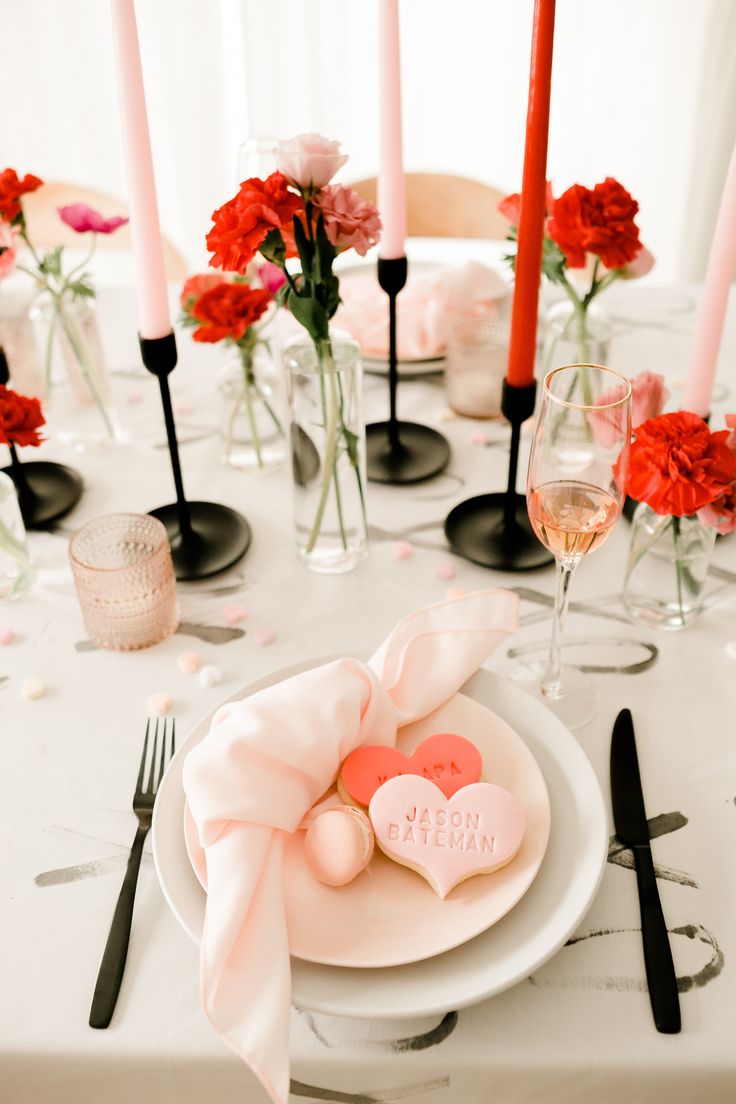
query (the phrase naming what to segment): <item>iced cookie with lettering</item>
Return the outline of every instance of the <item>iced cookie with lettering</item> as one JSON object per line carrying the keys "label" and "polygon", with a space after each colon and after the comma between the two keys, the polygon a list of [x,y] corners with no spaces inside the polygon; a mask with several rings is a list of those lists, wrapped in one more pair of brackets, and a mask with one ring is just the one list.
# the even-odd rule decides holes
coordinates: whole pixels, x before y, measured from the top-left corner
{"label": "iced cookie with lettering", "polygon": [[344,800],[367,808],[376,790],[389,779],[402,775],[417,775],[435,783],[448,798],[462,787],[480,780],[483,772],[483,761],[480,753],[472,742],[454,733],[437,733],[422,741],[410,756],[393,747],[367,746],[356,749],[344,760],[338,780],[338,790]]}
{"label": "iced cookie with lettering", "polygon": [[388,857],[416,871],[427,879],[440,898],[444,898],[459,883],[474,875],[493,872],[511,861],[520,848],[525,833],[525,814],[509,791],[490,783],[480,782],[465,786],[448,799],[432,781],[413,775],[402,775],[389,780],[378,788],[371,799],[369,812],[377,844]]}

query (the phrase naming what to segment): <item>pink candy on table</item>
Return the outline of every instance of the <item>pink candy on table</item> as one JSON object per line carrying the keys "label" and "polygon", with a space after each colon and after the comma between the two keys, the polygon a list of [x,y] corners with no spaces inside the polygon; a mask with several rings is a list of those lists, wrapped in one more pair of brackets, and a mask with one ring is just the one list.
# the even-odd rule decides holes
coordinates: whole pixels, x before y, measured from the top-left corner
{"label": "pink candy on table", "polygon": [[224,609],[224,619],[229,624],[236,624],[243,620],[246,616],[247,612],[243,606],[237,603],[228,604]]}
{"label": "pink candy on table", "polygon": [[169,714],[173,708],[173,700],[170,695],[164,692],[156,692],[149,698],[148,703],[149,711],[157,716],[163,716]]}
{"label": "pink candy on table", "polygon": [[0,646],[3,646],[11,644],[15,638],[14,630],[9,626],[4,627],[0,627]]}
{"label": "pink candy on table", "polygon": [[448,600],[452,600],[464,596],[466,592],[463,587],[451,587],[446,589],[446,596]]}
{"label": "pink candy on table", "polygon": [[476,430],[471,434],[470,439],[471,443],[475,445],[484,446],[488,445],[491,442],[489,437],[483,430]]}
{"label": "pink candy on table", "polygon": [[179,669],[186,673],[194,674],[200,669],[202,662],[200,655],[195,652],[192,651],[183,653],[178,656],[177,662]]}
{"label": "pink candy on table", "polygon": [[134,405],[140,404],[143,400],[143,396],[142,391],[134,390],[129,392],[127,396],[127,400],[129,404]]}
{"label": "pink candy on table", "polygon": [[401,561],[409,559],[413,556],[414,548],[408,541],[397,541],[393,543],[392,552],[392,558],[396,561]]}
{"label": "pink candy on table", "polygon": [[274,642],[276,638],[276,633],[273,629],[266,627],[255,627],[252,632],[254,642],[260,646],[267,646]]}
{"label": "pink candy on table", "polygon": [[191,414],[194,408],[192,403],[186,400],[179,401],[176,406],[176,412],[181,415],[184,416]]}
{"label": "pink candy on table", "polygon": [[445,581],[453,579],[455,576],[455,567],[449,560],[438,565],[435,572],[435,575],[437,579]]}

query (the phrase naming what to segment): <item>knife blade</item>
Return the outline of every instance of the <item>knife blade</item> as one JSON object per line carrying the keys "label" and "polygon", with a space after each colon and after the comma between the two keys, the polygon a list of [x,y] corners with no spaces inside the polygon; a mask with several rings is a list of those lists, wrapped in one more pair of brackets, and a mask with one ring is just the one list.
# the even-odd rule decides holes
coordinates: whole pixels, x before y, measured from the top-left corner
{"label": "knife blade", "polygon": [[633,852],[635,864],[642,925],[642,938],[649,995],[656,1028],[661,1033],[677,1033],[682,1029],[676,977],[669,940],[656,882],[643,794],[632,715],[629,709],[624,709],[618,715],[614,724],[611,742],[610,767],[611,792],[614,823],[618,836]]}

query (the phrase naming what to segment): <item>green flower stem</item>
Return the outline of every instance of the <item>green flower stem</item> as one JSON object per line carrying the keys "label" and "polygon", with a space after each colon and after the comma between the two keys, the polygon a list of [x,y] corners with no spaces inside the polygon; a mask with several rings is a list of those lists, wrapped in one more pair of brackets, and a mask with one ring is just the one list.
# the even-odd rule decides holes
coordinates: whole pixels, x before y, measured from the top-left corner
{"label": "green flower stem", "polygon": [[676,516],[672,516],[673,538],[674,544],[675,566],[678,604],[680,615],[680,621],[684,625],[684,614],[682,584],[683,580],[683,568],[681,554],[681,545],[680,541],[681,533],[681,525],[680,518]]}
{"label": "green flower stem", "polygon": [[[335,477],[337,454],[337,438],[339,418],[339,409],[337,399],[333,356],[330,342],[328,337],[316,343],[323,400],[325,437],[326,443],[320,495],[312,528],[306,549],[307,554],[313,552],[320,534],[331,485]],[[335,490],[338,501],[338,515],[341,527],[341,540],[344,548],[347,548],[346,536],[342,522],[339,488],[335,481]]]}
{"label": "green flower stem", "polygon": [[263,462],[259,438],[253,409],[251,389],[254,383],[253,364],[253,352],[252,345],[238,344],[243,372],[243,396],[251,438],[256,457],[258,467],[263,469]]}
{"label": "green flower stem", "polygon": [[56,300],[58,318],[70,344],[83,376],[93,398],[97,405],[109,436],[114,438],[114,430],[98,387],[88,361],[83,339],[65,312],[60,297]]}
{"label": "green flower stem", "polygon": [[0,549],[5,552],[23,568],[28,569],[31,565],[31,561],[24,544],[17,540],[6,525],[0,519]]}

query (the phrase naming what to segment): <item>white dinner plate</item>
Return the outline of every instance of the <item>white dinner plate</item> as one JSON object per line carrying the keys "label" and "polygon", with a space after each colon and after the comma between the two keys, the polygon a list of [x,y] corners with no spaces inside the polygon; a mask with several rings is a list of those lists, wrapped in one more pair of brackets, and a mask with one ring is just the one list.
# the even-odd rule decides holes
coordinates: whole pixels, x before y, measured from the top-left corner
{"label": "white dinner plate", "polygon": [[[321,965],[292,958],[292,1001],[297,1007],[337,1015],[371,1018],[404,1018],[438,1013],[472,1004],[506,989],[530,975],[564,944],[586,913],[597,891],[605,867],[608,839],[607,819],[601,791],[589,761],[572,735],[546,707],[496,674],[479,670],[462,689],[466,695],[500,715],[525,741],[544,776],[550,800],[552,828],[546,855],[534,882],[516,906],[493,926],[449,952],[406,965],[370,970]],[[182,828],[184,804],[181,776],[183,757],[180,751],[172,762],[156,799],[153,829],[154,858],[166,900],[191,938],[199,942],[204,918],[204,896],[187,857]],[[247,688],[250,694],[314,665],[320,659],[272,674]]]}

